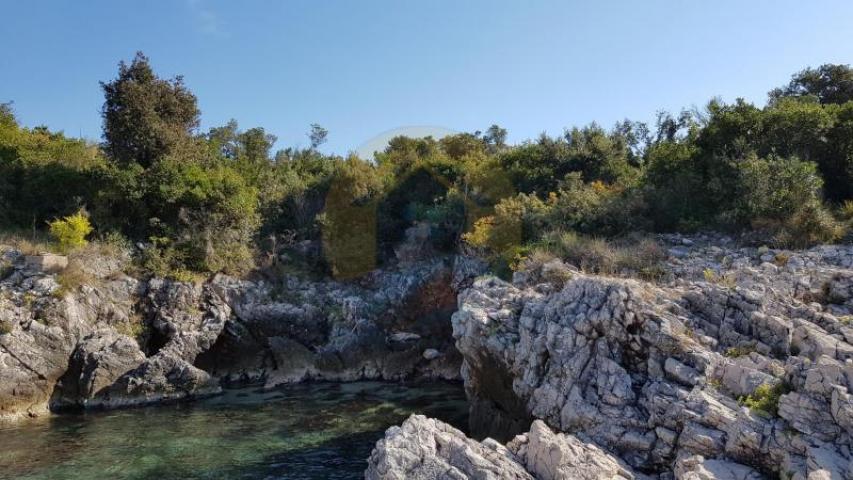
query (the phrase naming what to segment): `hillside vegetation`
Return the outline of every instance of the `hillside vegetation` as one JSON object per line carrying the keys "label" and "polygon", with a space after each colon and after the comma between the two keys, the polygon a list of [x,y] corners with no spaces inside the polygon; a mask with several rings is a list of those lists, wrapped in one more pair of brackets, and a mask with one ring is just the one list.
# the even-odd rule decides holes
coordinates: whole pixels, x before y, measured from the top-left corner
{"label": "hillside vegetation", "polygon": [[464,133],[438,139],[398,137],[372,159],[327,155],[317,151],[329,132],[318,125],[311,125],[309,148],[272,151],[276,138],[259,127],[242,130],[236,122],[200,132],[197,100],[181,79],[159,79],[141,52],[129,63],[120,63],[117,77],[103,84],[103,142],[97,145],[40,127],[26,129],[17,122],[10,103],[0,107],[0,225],[8,232],[45,232],[50,222],[82,212],[95,228],[88,238],[135,246],[136,267],[147,273],[170,276],[219,272],[238,274],[279,263],[282,255],[295,248],[310,268],[342,277],[356,275],[388,260],[410,226],[427,224],[432,247],[443,252],[469,247],[492,259],[497,270],[505,270],[537,252],[563,253],[578,248],[578,236],[621,241],[634,232],[693,231],[707,229],[754,232],[761,243],[797,247],[840,239],[853,212],[853,71],[845,65],[826,65],[796,73],[787,85],[770,92],[766,106],[711,100],[703,110],[659,114],[654,126],[625,120],[607,130],[596,124],[566,130],[562,137],[544,135],[517,145],[506,145],[507,131],[494,124],[484,132]]}

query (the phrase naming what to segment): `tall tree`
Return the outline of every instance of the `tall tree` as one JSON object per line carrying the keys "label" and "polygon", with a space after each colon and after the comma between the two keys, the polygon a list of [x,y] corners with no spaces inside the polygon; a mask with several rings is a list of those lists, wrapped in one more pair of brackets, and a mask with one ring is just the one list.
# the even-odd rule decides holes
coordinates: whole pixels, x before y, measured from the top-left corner
{"label": "tall tree", "polygon": [[142,52],[138,52],[129,65],[122,61],[119,65],[119,76],[109,83],[100,82],[105,96],[102,112],[103,122],[104,150],[112,161],[122,165],[137,164],[147,169],[159,159],[173,151],[178,145],[190,138],[192,131],[199,126],[199,111],[196,98],[184,85],[181,76],[170,79],[161,79],[153,72],[148,59]]}
{"label": "tall tree", "polygon": [[483,137],[483,139],[487,144],[491,146],[496,150],[500,150],[506,147],[507,130],[494,123],[486,131]]}
{"label": "tall tree", "polygon": [[315,123],[310,125],[310,131],[308,134],[312,150],[316,150],[319,146],[326,142],[328,134],[328,130],[319,125]]}
{"label": "tall tree", "polygon": [[853,70],[849,65],[825,64],[815,69],[808,68],[794,75],[787,86],[775,89],[769,93],[771,102],[783,97],[794,97],[815,96],[821,104],[841,104],[853,100]]}

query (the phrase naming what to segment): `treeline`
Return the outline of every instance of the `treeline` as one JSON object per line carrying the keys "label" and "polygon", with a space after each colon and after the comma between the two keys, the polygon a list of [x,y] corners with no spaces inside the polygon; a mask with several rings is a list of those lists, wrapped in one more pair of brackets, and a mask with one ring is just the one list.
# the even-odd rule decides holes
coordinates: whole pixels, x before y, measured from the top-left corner
{"label": "treeline", "polygon": [[0,108],[0,221],[8,229],[46,228],[47,222],[85,210],[100,238],[123,238],[138,246],[138,265],[154,274],[167,275],[190,271],[242,273],[290,248],[319,245],[316,267],[342,276],[352,273],[389,259],[411,225],[427,225],[431,245],[440,251],[471,247],[507,266],[525,255],[532,245],[551,245],[565,233],[617,238],[635,232],[718,230],[755,232],[767,242],[785,246],[802,246],[839,239],[853,211],[853,74],[849,66],[827,65],[795,74],[789,84],[770,93],[767,106],[759,107],[740,100],[728,105],[713,99],[703,111],[659,114],[654,125],[625,121],[608,130],[594,124],[511,146],[506,144],[506,131],[499,127],[435,139],[396,138],[373,159],[324,155],[317,150],[328,133],[316,124],[310,129],[311,148],[271,151],[276,139],[262,128],[240,129],[236,122],[200,133],[197,100],[180,79],[159,79],[141,53],[130,64],[120,63],[118,77],[103,84],[103,143],[95,145],[38,127],[30,129],[19,126],[9,104]]}

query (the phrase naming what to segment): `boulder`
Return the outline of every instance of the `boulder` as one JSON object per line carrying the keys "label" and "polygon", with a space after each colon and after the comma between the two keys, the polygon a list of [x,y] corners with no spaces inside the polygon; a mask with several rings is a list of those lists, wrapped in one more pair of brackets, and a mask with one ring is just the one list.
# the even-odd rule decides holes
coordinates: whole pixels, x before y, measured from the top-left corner
{"label": "boulder", "polygon": [[494,480],[534,480],[534,476],[527,472],[507,448],[492,440],[487,440],[481,443],[468,438],[460,431],[440,421],[419,415],[412,415],[399,427],[392,427],[387,430],[383,439],[378,441],[370,456],[365,476],[366,480],[425,480],[448,479],[461,480],[465,479]]}

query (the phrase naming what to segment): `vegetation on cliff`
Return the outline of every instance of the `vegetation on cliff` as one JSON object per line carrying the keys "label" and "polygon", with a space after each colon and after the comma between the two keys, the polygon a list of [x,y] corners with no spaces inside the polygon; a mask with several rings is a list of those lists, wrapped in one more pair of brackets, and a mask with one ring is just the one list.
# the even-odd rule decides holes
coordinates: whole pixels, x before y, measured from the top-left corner
{"label": "vegetation on cliff", "polygon": [[[577,256],[581,236],[624,238],[629,232],[692,231],[701,229],[756,230],[765,242],[794,247],[839,239],[853,212],[853,72],[845,65],[826,65],[795,74],[789,84],[771,91],[767,105],[759,107],[741,100],[728,104],[712,99],[702,111],[659,113],[654,126],[625,120],[609,130],[595,124],[507,146],[507,131],[494,124],[484,132],[464,133],[440,138],[396,138],[372,159],[326,155],[317,150],[329,133],[318,125],[311,125],[309,148],[272,151],[276,138],[259,127],[241,130],[236,121],[201,133],[197,100],[181,79],[160,79],[140,52],[129,64],[121,62],[116,79],[103,83],[103,143],[97,145],[40,127],[26,128],[18,124],[9,103],[0,107],[0,223],[7,229],[44,231],[51,221],[86,210],[97,238],[127,238],[139,247],[137,264],[153,274],[177,276],[221,271],[240,274],[259,264],[274,264],[287,249],[316,244],[323,252],[314,265],[328,272],[349,277],[386,261],[414,223],[429,225],[431,246],[441,251],[473,246],[505,268],[538,250]],[[604,271],[614,267],[588,259]]]}

